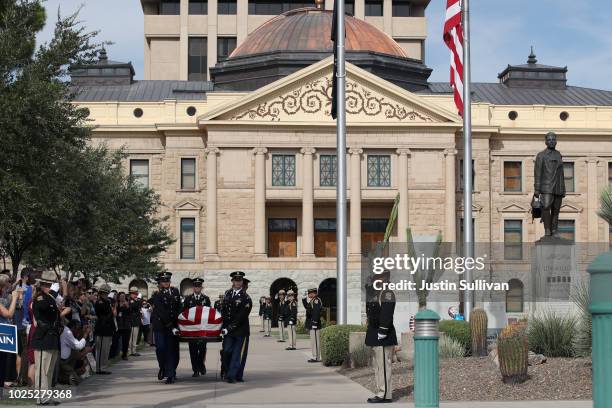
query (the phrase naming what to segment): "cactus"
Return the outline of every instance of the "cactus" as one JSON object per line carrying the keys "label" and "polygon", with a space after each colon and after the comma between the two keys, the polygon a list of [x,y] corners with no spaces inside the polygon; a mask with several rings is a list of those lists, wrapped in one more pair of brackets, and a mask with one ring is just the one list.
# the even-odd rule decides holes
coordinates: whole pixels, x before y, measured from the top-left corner
{"label": "cactus", "polygon": [[488,321],[486,312],[482,309],[474,309],[470,316],[470,327],[472,342],[472,355],[480,357],[487,355],[487,325]]}
{"label": "cactus", "polygon": [[525,330],[512,326],[508,326],[498,335],[497,343],[499,366],[503,381],[508,384],[515,384],[524,382],[527,378],[528,362],[528,339]]}

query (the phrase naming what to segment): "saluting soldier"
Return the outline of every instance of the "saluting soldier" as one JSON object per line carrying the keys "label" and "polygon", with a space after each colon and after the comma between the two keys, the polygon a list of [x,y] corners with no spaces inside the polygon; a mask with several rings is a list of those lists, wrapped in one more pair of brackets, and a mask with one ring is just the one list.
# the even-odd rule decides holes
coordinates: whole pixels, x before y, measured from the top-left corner
{"label": "saluting soldier", "polygon": [[248,338],[250,332],[249,319],[249,315],[252,308],[252,300],[243,288],[245,273],[241,271],[235,271],[230,274],[232,284],[232,288],[225,293],[223,308],[226,319],[224,317],[222,333],[224,337],[223,348],[223,353],[226,366],[225,378],[228,383],[243,382],[243,373],[241,368],[246,362]]}
{"label": "saluting soldier", "polygon": [[[368,399],[367,402],[372,403],[387,403],[392,401],[392,383],[391,379],[392,369],[392,355],[394,348],[397,343],[396,332],[393,324],[395,304],[396,302],[394,292],[389,289],[377,291],[370,296],[366,304],[366,310],[368,322],[365,343],[368,346],[372,347],[374,352],[374,364],[376,392],[374,397]],[[389,282],[390,276],[389,270],[384,272],[374,279],[385,283]]]}
{"label": "saluting soldier", "polygon": [[130,349],[130,356],[141,356],[137,351],[138,334],[140,327],[142,323],[142,313],[141,315],[142,302],[139,298],[138,287],[134,286],[129,289],[129,298],[128,302],[129,310],[129,317],[131,325],[131,332],[129,345]]}
{"label": "saluting soldier", "polygon": [[[37,400],[37,404],[42,405],[48,405],[55,404],[50,393],[56,363],[58,358],[59,346],[59,341],[61,329],[60,313],[55,299],[49,292],[52,284],[56,283],[57,277],[53,271],[44,271],[38,280],[40,287],[36,297],[33,302],[33,312],[37,326],[32,339],[32,346],[35,351],[35,386],[39,393]],[[13,300],[17,298],[16,290],[13,294]]]}
{"label": "saluting soldier", "polygon": [[298,307],[294,291],[290,289],[287,293],[288,298],[287,305],[287,319],[289,339],[290,345],[285,350],[296,350],[296,344],[297,334],[296,330],[297,320],[297,311]]}
{"label": "saluting soldier", "polygon": [[280,289],[278,293],[278,320],[279,334],[279,338],[278,342],[285,342],[285,328],[287,315],[288,311],[287,310],[286,293],[284,289]]}
{"label": "saluting soldier", "polygon": [[178,317],[181,307],[180,295],[178,289],[170,286],[170,282],[172,274],[169,272],[163,272],[158,275],[160,289],[153,294],[149,302],[153,308],[151,318],[156,348],[156,354],[159,366],[158,377],[159,380],[166,378],[165,384],[173,384],[176,380],[176,370],[179,360]]}
{"label": "saluting soldier", "polygon": [[96,341],[95,349],[96,351],[96,373],[107,375],[112,373],[107,371],[109,355],[113,336],[117,329],[115,322],[114,310],[108,296],[111,291],[109,284],[102,284],[98,289],[98,299],[95,304],[94,307],[97,320],[94,329],[94,333]]}
{"label": "saluting soldier", "polygon": [[303,304],[306,310],[306,318],[305,327],[309,330],[312,352],[312,358],[307,361],[310,363],[321,362],[320,337],[322,303],[320,299],[317,295],[317,288],[312,288],[307,290],[307,299],[306,297],[302,299]]}
{"label": "saluting soldier", "polygon": [[[206,356],[207,343],[202,340],[193,340],[189,342],[189,351],[193,373],[192,377],[198,377],[206,374],[205,362]],[[188,309],[197,306],[204,306],[211,307],[211,302],[208,296],[202,293],[202,286],[204,279],[198,277],[198,278],[193,279],[193,294],[187,296],[184,301],[183,305],[183,309]]]}

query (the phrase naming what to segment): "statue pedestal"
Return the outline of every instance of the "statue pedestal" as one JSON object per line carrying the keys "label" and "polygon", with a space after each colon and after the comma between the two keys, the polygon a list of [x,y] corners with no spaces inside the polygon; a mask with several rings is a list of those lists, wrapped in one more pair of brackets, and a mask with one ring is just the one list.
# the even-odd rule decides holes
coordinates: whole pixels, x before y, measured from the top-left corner
{"label": "statue pedestal", "polygon": [[530,298],[533,303],[533,310],[541,309],[564,313],[570,309],[570,290],[572,283],[572,279],[576,277],[577,270],[575,245],[573,241],[558,238],[544,237],[535,243],[535,249],[532,258],[532,290]]}

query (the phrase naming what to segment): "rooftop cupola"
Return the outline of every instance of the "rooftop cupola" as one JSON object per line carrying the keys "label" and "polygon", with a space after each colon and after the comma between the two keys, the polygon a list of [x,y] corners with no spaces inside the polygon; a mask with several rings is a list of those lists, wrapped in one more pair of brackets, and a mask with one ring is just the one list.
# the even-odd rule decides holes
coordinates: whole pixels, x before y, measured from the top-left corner
{"label": "rooftop cupola", "polygon": [[106,49],[103,47],[98,56],[98,60],[88,64],[73,65],[70,70],[72,84],[77,86],[88,85],[124,85],[132,83],[135,74],[135,70],[130,62],[121,62],[109,60]]}
{"label": "rooftop cupola", "polygon": [[531,46],[531,52],[527,60],[527,64],[517,65],[508,65],[498,76],[500,82],[508,87],[519,88],[556,89],[566,89],[566,80],[567,67],[560,67],[538,64],[536,56]]}

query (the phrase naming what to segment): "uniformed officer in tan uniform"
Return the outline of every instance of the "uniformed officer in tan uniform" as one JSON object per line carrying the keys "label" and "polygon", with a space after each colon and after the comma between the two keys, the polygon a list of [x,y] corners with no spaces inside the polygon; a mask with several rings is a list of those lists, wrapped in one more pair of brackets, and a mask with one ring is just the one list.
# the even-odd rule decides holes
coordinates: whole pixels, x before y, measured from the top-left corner
{"label": "uniformed officer in tan uniform", "polygon": [[307,298],[302,299],[306,312],[306,316],[305,327],[309,330],[312,352],[312,358],[308,360],[309,363],[321,362],[320,332],[321,326],[321,319],[322,303],[320,299],[317,295],[317,288],[312,288],[307,290]]}
{"label": "uniformed officer in tan uniform", "polygon": [[285,342],[285,330],[287,310],[286,291],[282,288],[278,293],[278,319],[279,337],[278,342]]}
{"label": "uniformed officer in tan uniform", "polygon": [[[365,344],[373,348],[376,393],[374,397],[368,399],[367,402],[372,403],[387,403],[392,401],[392,383],[391,379],[392,369],[391,363],[394,348],[397,344],[396,332],[393,324],[395,304],[396,302],[394,292],[390,290],[371,291],[366,303],[366,312],[368,321]],[[389,282],[390,276],[389,270],[382,273],[373,279],[383,282]]]}
{"label": "uniformed officer in tan uniform", "polygon": [[290,343],[286,350],[296,350],[296,344],[297,334],[296,330],[297,322],[297,309],[298,307],[294,291],[290,289],[287,293],[288,298],[287,303],[287,319],[289,342]]}

